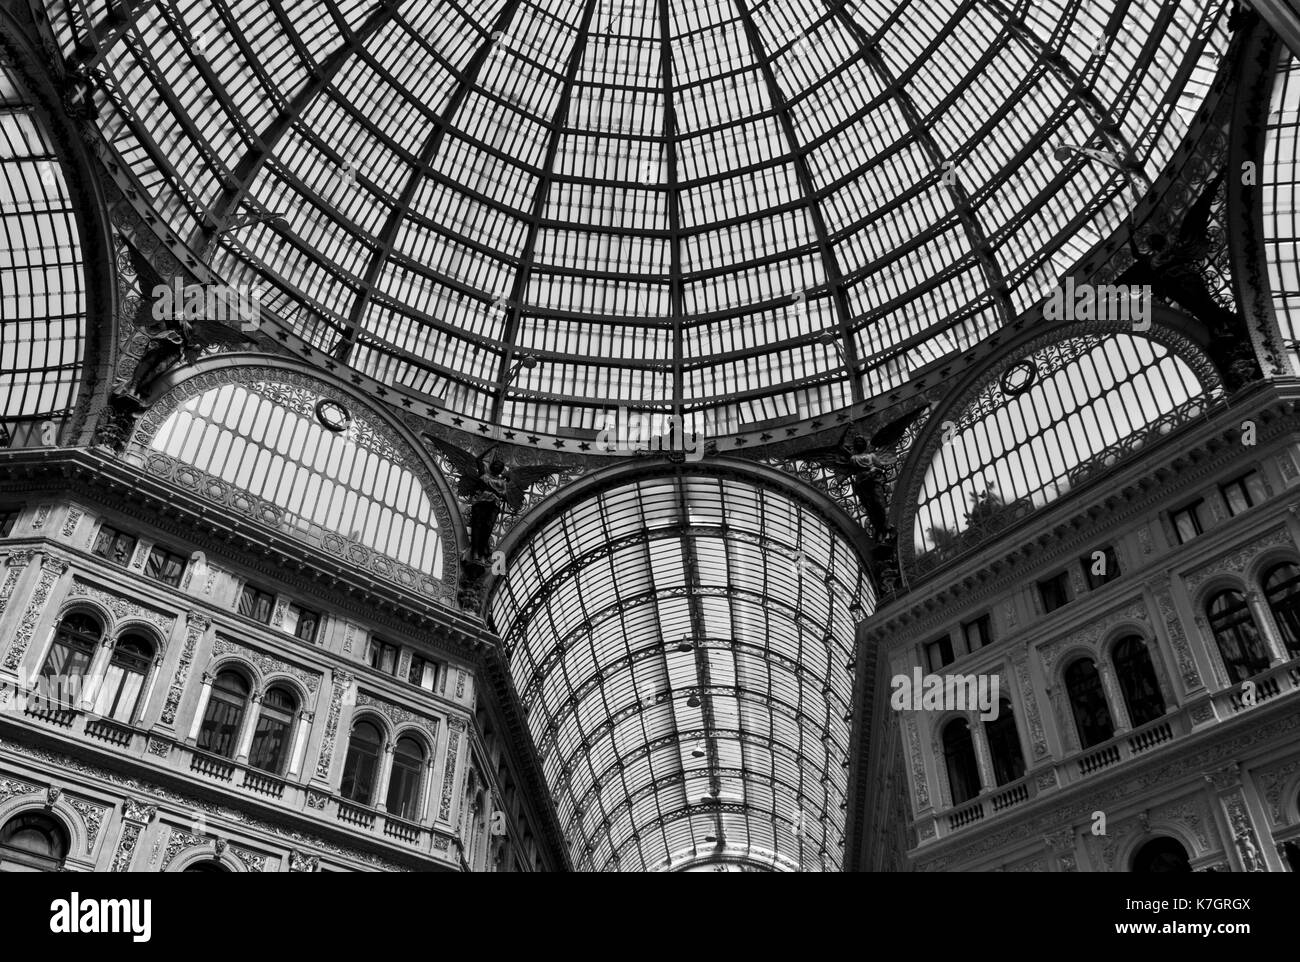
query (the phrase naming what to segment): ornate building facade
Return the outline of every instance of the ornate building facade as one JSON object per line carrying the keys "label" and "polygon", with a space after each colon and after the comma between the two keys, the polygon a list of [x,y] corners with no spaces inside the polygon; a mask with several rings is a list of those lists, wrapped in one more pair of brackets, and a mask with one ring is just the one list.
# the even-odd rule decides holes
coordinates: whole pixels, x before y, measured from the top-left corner
{"label": "ornate building facade", "polygon": [[745,3],[494,0],[481,10],[422,0],[280,2],[0,0],[1,213],[9,238],[0,276],[0,871],[1295,871],[1300,865],[1300,379],[1295,210],[1300,81],[1283,5],[1168,2]]}

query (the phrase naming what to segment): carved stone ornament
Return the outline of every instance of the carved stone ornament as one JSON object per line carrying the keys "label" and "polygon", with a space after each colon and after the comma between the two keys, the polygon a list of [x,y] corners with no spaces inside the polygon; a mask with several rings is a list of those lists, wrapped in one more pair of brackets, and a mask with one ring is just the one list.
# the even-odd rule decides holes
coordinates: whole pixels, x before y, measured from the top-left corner
{"label": "carved stone ornament", "polygon": [[30,602],[19,623],[9,647],[4,663],[4,668],[17,669],[30,643],[47,601],[54,586],[68,568],[68,561],[54,556],[48,556],[42,562],[40,578],[31,596]]}
{"label": "carved stone ornament", "polygon": [[405,724],[413,724],[426,731],[436,745],[438,726],[438,720],[412,712],[405,708],[375,697],[365,692],[358,692],[356,699],[357,706],[368,706],[376,709],[383,713],[396,727]]}
{"label": "carved stone ornament", "polygon": [[162,867],[164,871],[170,863],[179,855],[189,849],[209,844],[209,840],[202,837],[181,830],[173,829],[170,835],[163,856]]}
{"label": "carved stone ornament", "polygon": [[5,778],[0,778],[0,804],[13,797],[21,795],[38,793],[40,789],[36,786],[15,779]]}
{"label": "carved stone ornament", "polygon": [[1278,527],[1264,533],[1240,550],[1217,558],[1197,569],[1185,577],[1184,581],[1189,592],[1194,594],[1199,587],[1211,578],[1224,573],[1241,574],[1252,560],[1264,550],[1271,546],[1278,545],[1294,546],[1295,542],[1286,527]]}
{"label": "carved stone ornament", "polygon": [[1099,642],[1114,626],[1126,621],[1137,621],[1145,623],[1149,618],[1145,601],[1137,600],[1122,608],[1113,610],[1105,615],[1071,632],[1064,637],[1040,647],[1039,651],[1047,675],[1051,678],[1053,663],[1064,649],[1082,645],[1097,655]]}
{"label": "carved stone ornament", "polygon": [[94,600],[111,612],[118,623],[129,621],[137,621],[150,624],[158,628],[164,638],[168,637],[176,618],[165,613],[142,605],[135,601],[117,593],[88,583],[75,576],[67,593],[69,597],[84,597]]}
{"label": "carved stone ornament", "polygon": [[289,854],[290,872],[316,872],[319,868],[319,857],[314,855],[307,855],[294,848]]}
{"label": "carved stone ornament", "polygon": [[124,802],[123,816],[126,820],[149,824],[157,816],[157,806],[138,802],[134,799],[128,797]]}
{"label": "carved stone ornament", "polygon": [[181,655],[169,690],[164,705],[160,721],[165,725],[173,725],[186,684],[196,648],[199,641],[209,628],[211,623],[207,616],[195,610],[188,613],[186,633]]}
{"label": "carved stone ornament", "polygon": [[271,655],[253,649],[231,639],[218,635],[213,645],[213,656],[233,654],[256,666],[266,676],[280,674],[290,676],[298,680],[314,695],[321,682],[321,674],[298,667]]}
{"label": "carved stone ornament", "polygon": [[329,775],[341,712],[345,694],[350,690],[354,682],[354,676],[350,673],[341,671],[336,673],[333,683],[329,707],[317,765],[317,776],[326,780]]}
{"label": "carved stone ornament", "polygon": [[142,825],[137,822],[127,821],[122,823],[122,828],[117,847],[110,866],[110,872],[124,872],[129,870],[133,854],[143,829]]}
{"label": "carved stone ornament", "polygon": [[68,804],[78,813],[86,830],[86,845],[85,850],[88,855],[92,853],[108,809],[79,799],[71,798]]}

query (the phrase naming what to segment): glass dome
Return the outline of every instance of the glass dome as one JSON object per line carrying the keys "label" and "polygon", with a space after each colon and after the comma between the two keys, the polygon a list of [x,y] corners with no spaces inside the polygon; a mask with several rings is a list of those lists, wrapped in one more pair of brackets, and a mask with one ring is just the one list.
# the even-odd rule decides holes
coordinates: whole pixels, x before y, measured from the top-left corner
{"label": "glass dome", "polygon": [[[473,3],[179,0],[90,24],[81,5],[49,4],[46,11],[71,63],[93,81],[99,125],[166,223],[230,283],[256,286],[273,320],[351,368],[471,420],[546,434],[589,437],[615,407],[683,419],[709,437],[812,417],[894,389],[922,367],[969,348],[1019,313],[1127,214],[1141,175],[1156,176],[1204,97],[1227,38],[1225,3],[956,0],[839,3],[822,0],[487,0]],[[1102,164],[1064,146],[1106,151],[1121,163]]]}

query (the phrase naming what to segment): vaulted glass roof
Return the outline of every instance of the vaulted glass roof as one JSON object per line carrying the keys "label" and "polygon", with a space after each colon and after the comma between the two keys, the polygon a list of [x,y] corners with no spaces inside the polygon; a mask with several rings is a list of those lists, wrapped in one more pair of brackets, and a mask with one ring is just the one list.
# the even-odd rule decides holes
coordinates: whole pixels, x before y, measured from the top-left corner
{"label": "vaulted glass roof", "polygon": [[507,571],[490,604],[575,866],[582,870],[677,870],[705,864],[738,864],[771,870],[835,871],[842,867],[856,620],[874,607],[874,596],[856,554],[843,533],[810,505],[771,485],[712,473],[697,478],[677,474],[617,484],[549,519],[507,561]]}
{"label": "vaulted glass roof", "polygon": [[62,164],[56,155],[49,135],[40,123],[30,99],[9,69],[0,65],[0,246],[0,446],[53,443],[58,434],[44,425],[60,421],[73,407],[81,380],[86,331],[86,279],[80,235]]}
{"label": "vaulted glass roof", "polygon": [[1058,149],[1065,144],[1108,151],[1154,177],[1204,96],[1227,35],[1222,1],[857,0],[445,0],[134,0],[128,19],[76,0],[46,5],[65,55],[94,82],[98,121],[167,224],[205,254],[228,282],[259,286],[269,309],[306,340],[367,374],[483,420],[551,434],[596,431],[608,406],[685,416],[692,429],[717,437],[760,422],[806,418],[893,389],[929,363],[967,349],[1034,303],[1048,284],[1128,213],[1130,174]]}

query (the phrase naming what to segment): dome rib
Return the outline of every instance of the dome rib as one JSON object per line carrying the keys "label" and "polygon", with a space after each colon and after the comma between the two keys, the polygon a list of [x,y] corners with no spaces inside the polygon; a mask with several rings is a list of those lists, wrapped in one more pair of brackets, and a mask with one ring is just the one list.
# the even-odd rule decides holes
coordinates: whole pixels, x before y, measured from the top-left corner
{"label": "dome rib", "polygon": [[1014,322],[1016,312],[1008,292],[1004,274],[996,256],[995,249],[976,212],[969,196],[958,175],[945,179],[944,161],[956,163],[955,158],[945,158],[932,132],[926,125],[904,82],[894,75],[864,31],[842,6],[836,9],[837,14],[857,43],[865,62],[878,76],[884,89],[888,90],[906,121],[913,136],[925,151],[934,166],[934,173],[951,198],[975,259],[984,275],[987,289],[1003,327]]}
{"label": "dome rib", "polygon": [[[356,30],[346,33],[343,44],[318,64],[313,64],[311,76],[282,110],[259,135],[256,143],[243,154],[233,169],[234,184],[226,186],[209,211],[204,223],[197,227],[189,239],[189,245],[202,253],[216,235],[228,225],[251,188],[266,161],[275,151],[280,140],[298,121],[317,96],[327,89],[342,69],[368,39],[395,19],[399,3],[394,0],[385,0]],[[238,33],[237,28],[231,25],[232,32]]]}
{"label": "dome rib", "polygon": [[681,234],[680,189],[678,182],[677,129],[673,81],[672,39],[669,0],[658,0],[661,47],[661,67],[663,86],[663,127],[667,174],[670,266],[670,318],[673,329],[673,388],[672,411],[675,416],[684,417],[685,378],[684,373],[684,340],[682,327],[684,316],[684,275]]}
{"label": "dome rib", "polygon": [[410,171],[396,202],[390,211],[376,239],[376,246],[362,276],[362,284],[354,298],[341,339],[334,353],[338,359],[346,361],[355,345],[362,320],[373,297],[374,289],[384,266],[392,256],[398,232],[403,222],[411,216],[411,206],[422,179],[428,174],[454,118],[478,80],[484,64],[495,45],[494,37],[498,31],[508,30],[523,0],[510,0],[502,8],[491,29],[484,31],[484,38],[459,76],[456,84]]}
{"label": "dome rib", "polygon": [[585,0],[582,18],[576,29],[574,43],[564,70],[563,84],[548,134],[547,145],[541,175],[534,191],[532,207],[527,219],[528,231],[522,248],[511,291],[508,298],[505,317],[500,337],[502,354],[495,380],[496,388],[488,421],[499,425],[509,386],[510,367],[516,352],[516,344],[523,303],[535,261],[536,247],[546,203],[555,175],[555,164],[578,75],[589,36],[590,24],[599,0]]}
{"label": "dome rib", "polygon": [[[1104,59],[1096,50],[1089,58],[1087,72],[1081,73],[1036,33],[1023,19],[1023,14],[1015,14],[1000,0],[976,0],[1004,23],[1006,30],[1031,54],[1057,76],[1073,97],[1094,120],[1098,133],[1106,143],[1108,148],[1121,157],[1126,164],[1136,164],[1136,153],[1133,145],[1124,133],[1122,125],[1115,120],[1111,112],[1099,99],[1093,86],[1093,81]],[[1077,0],[1068,6],[1075,14],[1082,7],[1082,3]],[[1107,40],[1114,40],[1114,34],[1106,33]],[[1028,4],[1018,4],[1018,8]]]}
{"label": "dome rib", "polygon": [[806,159],[806,148],[799,143],[789,107],[777,82],[754,19],[744,0],[733,0],[751,48],[753,59],[764,79],[766,88],[791,152],[791,159],[805,207],[812,221],[823,263],[823,267],[838,320],[843,348],[843,360],[853,403],[864,400],[864,393],[859,376],[860,363],[853,333],[852,315],[844,289],[844,280],[834,248],[830,241],[825,219]]}

